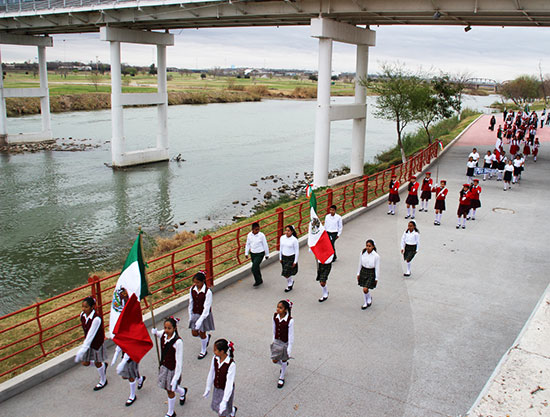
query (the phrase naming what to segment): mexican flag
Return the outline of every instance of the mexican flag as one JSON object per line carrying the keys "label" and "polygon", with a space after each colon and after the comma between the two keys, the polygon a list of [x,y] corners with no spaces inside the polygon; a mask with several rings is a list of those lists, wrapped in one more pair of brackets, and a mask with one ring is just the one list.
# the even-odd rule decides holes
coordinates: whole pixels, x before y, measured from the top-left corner
{"label": "mexican flag", "polygon": [[138,235],[129,253],[114,290],[111,306],[110,315],[110,322],[109,329],[112,335],[115,335],[114,331],[124,306],[124,302],[121,296],[121,290],[125,289],[129,299],[133,293],[135,294],[139,302],[150,293],[147,285],[145,267],[141,245],[141,237]]}
{"label": "mexican flag", "polygon": [[309,226],[308,245],[318,261],[321,263],[326,264],[332,262],[334,255],[334,251],[328,235],[316,212],[317,206],[316,196],[309,185],[305,192],[310,198],[310,212],[311,220]]}

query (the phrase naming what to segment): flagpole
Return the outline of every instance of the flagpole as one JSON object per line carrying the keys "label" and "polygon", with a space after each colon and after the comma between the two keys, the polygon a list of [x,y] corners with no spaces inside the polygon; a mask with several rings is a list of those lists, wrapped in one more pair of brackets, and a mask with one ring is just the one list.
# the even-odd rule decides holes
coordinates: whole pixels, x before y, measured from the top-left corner
{"label": "flagpole", "polygon": [[[138,228],[139,240],[141,252],[142,259],[145,260],[144,253],[143,254],[142,235],[142,229],[140,225]],[[156,328],[156,323],[155,319],[153,306],[152,302],[148,302],[151,314],[153,328],[157,329]],[[160,368],[160,356],[158,343],[158,339],[155,334],[154,340],[157,356],[158,363]],[[149,287],[148,282],[147,265],[145,268],[145,276],[147,283],[148,289]]]}

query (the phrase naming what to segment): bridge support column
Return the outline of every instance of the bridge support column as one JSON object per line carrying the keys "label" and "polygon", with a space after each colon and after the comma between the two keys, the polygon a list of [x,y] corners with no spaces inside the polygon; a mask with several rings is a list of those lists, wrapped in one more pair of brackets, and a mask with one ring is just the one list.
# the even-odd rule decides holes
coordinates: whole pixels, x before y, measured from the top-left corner
{"label": "bridge support column", "polygon": [[[30,46],[36,46],[38,50],[40,88],[4,88],[3,83],[3,71],[0,57],[0,75],[2,75],[0,82],[0,142],[11,143],[48,141],[52,139],[49,93],[47,72],[46,47],[54,46],[52,38],[44,36],[15,35],[6,33],[0,34],[0,44],[6,44]],[[40,97],[41,107],[42,131],[34,133],[23,133],[8,135],[7,130],[7,118],[5,97]]]}
{"label": "bridge support column", "polygon": [[[366,29],[324,18],[316,18],[311,20],[311,36],[319,39],[319,60],[315,142],[314,149],[314,187],[328,186],[330,143],[330,125],[331,121],[353,119],[351,170],[352,175],[363,175],[365,140],[366,118],[366,88],[362,87],[360,83],[367,75],[368,47],[375,45],[375,32],[370,29]],[[330,94],[332,67],[332,47],[333,41],[348,43],[357,45],[357,59],[355,103],[350,105],[330,105]]]}
{"label": "bridge support column", "polygon": [[[112,138],[111,143],[112,163],[113,167],[123,167],[169,160],[168,151],[167,108],[168,104],[166,64],[166,46],[174,45],[174,36],[168,33],[153,32],[105,27],[101,27],[100,32],[100,39],[110,42],[112,95],[111,99],[112,119]],[[154,44],[157,48],[157,93],[122,93],[121,76],[121,52],[120,43]],[[123,114],[123,107],[136,105],[157,105],[158,123],[156,141],[156,147],[137,151],[125,152],[125,144]]]}

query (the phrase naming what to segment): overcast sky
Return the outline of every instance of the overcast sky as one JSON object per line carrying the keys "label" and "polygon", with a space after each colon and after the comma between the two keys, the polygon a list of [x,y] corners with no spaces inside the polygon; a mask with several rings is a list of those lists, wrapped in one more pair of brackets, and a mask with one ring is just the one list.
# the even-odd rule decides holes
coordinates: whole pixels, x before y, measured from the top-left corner
{"label": "overcast sky", "polygon": [[[550,74],[550,28],[526,28],[474,27],[467,33],[460,27],[381,26],[373,28],[377,33],[377,46],[370,49],[369,73],[376,73],[382,63],[400,61],[414,68],[436,69],[454,73],[467,71],[475,77],[495,79],[501,81],[523,74],[538,75],[540,61],[544,74]],[[317,40],[309,36],[309,27],[269,27],[265,28],[233,28],[172,31],[176,36],[175,46],[168,48],[168,65],[182,68],[245,67],[291,68],[317,70]],[[54,36],[54,48],[48,48],[47,60],[75,60],[85,62],[96,61],[109,62],[109,49],[107,43],[99,41],[99,33]],[[122,61],[134,65],[149,65],[156,60],[155,47],[125,44],[122,48]],[[333,71],[338,72],[355,72],[355,47],[336,42],[333,51]],[[2,62],[35,60],[37,55],[35,47],[1,45]]]}

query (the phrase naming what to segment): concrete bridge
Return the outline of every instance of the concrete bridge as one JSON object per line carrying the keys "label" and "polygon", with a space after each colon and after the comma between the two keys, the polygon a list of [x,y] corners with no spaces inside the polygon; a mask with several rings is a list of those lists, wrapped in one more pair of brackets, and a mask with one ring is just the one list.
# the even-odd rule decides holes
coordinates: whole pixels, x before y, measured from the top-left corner
{"label": "concrete bridge", "polygon": [[[0,132],[8,141],[21,140],[51,139],[48,90],[45,48],[53,46],[51,34],[82,32],[100,32],[100,38],[110,44],[112,92],[112,134],[111,145],[113,166],[126,166],[168,159],[166,67],[166,47],[174,44],[174,38],[169,29],[252,26],[310,25],[311,36],[319,39],[318,91],[314,156],[314,182],[316,186],[327,186],[330,146],[330,126],[332,121],[353,119],[352,148],[350,162],[351,176],[363,175],[366,122],[366,90],[359,81],[367,75],[369,47],[375,46],[376,34],[370,27],[376,25],[461,25],[467,32],[473,26],[509,26],[550,27],[550,2],[543,0],[396,0],[392,1],[382,0],[222,0],[208,1],[186,0],[124,0],[116,1],[94,0],[3,0],[0,4],[0,44],[31,45],[39,47],[40,89],[5,89],[0,81]],[[121,93],[120,43],[152,44],[157,46],[158,93],[138,94],[125,94]],[[350,105],[330,105],[330,91],[332,68],[332,46],[335,41],[357,45],[355,103]],[[126,152],[123,119],[123,108],[128,105],[157,105],[158,111],[156,146],[147,150]],[[32,97],[41,97],[42,119],[42,132],[14,138],[6,134],[5,97]]]}

